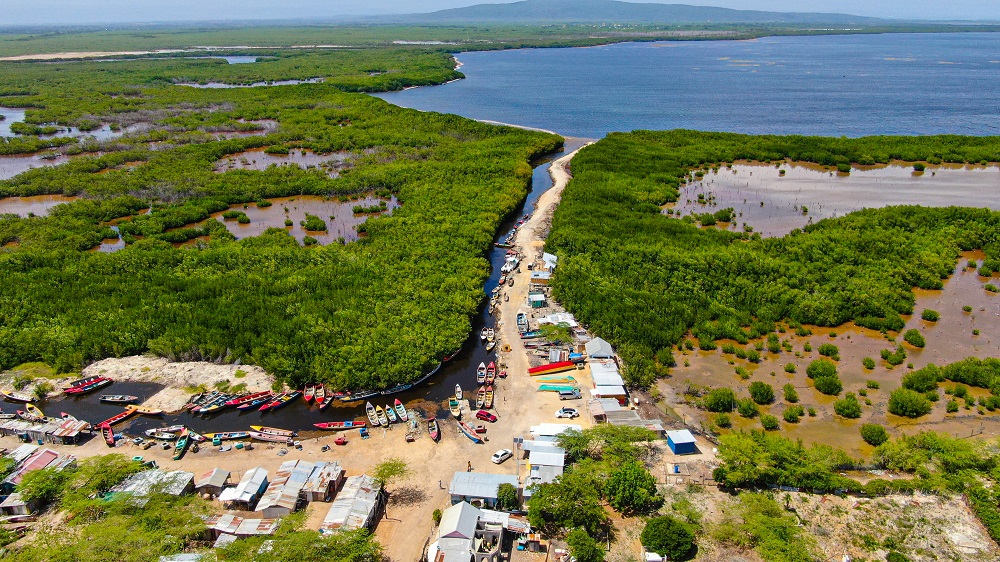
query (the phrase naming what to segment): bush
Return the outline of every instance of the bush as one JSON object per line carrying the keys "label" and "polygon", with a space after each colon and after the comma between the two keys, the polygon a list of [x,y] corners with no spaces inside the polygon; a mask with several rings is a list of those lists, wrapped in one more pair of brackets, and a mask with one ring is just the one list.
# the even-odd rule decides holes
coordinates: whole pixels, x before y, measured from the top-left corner
{"label": "bush", "polygon": [[752,350],[747,350],[747,360],[753,363],[760,363],[761,359],[761,355],[760,355],[759,351],[751,349]]}
{"label": "bush", "polygon": [[736,400],[735,394],[730,388],[717,388],[711,390],[704,398],[702,402],[705,409],[712,412],[728,412],[732,411]]}
{"label": "bush", "polygon": [[788,373],[795,373],[796,371],[796,365],[793,363],[787,363],[784,367],[784,371]]}
{"label": "bush", "polygon": [[886,562],[912,562],[911,559],[899,552],[895,551],[889,551],[886,556]]}
{"label": "bush", "polygon": [[953,413],[958,412],[959,408],[958,402],[954,399],[950,399],[946,404],[946,413]]}
{"label": "bush", "polygon": [[760,418],[761,424],[763,428],[767,431],[773,431],[778,430],[780,426],[778,418],[772,415],[768,414],[763,414]]}
{"label": "bush", "polygon": [[925,415],[930,412],[932,405],[930,401],[922,394],[906,388],[901,388],[892,392],[889,399],[888,410],[895,415],[912,418],[916,418]]}
{"label": "bush", "polygon": [[875,360],[870,357],[866,357],[861,361],[865,369],[872,370],[875,368],[876,364]]}
{"label": "bush", "polygon": [[879,382],[874,380],[869,380],[867,381],[866,382],[866,387],[869,389],[879,390],[880,386]]}
{"label": "bush", "polygon": [[902,364],[905,360],[907,355],[905,349],[901,346],[897,346],[896,351],[882,350],[880,353],[882,359],[886,360],[889,364],[894,366]]}
{"label": "bush", "polygon": [[717,413],[714,418],[716,426],[723,428],[727,428],[731,427],[731,419],[729,415],[725,413]]}
{"label": "bush", "polygon": [[737,409],[740,415],[746,418],[751,418],[757,416],[759,412],[759,409],[756,403],[750,399],[741,399],[737,401]]}
{"label": "bush", "polygon": [[825,343],[820,345],[818,351],[820,355],[828,357],[836,361],[839,360],[839,347],[833,344]]}
{"label": "bush", "polygon": [[827,395],[836,396],[842,391],[843,387],[839,377],[835,376],[818,377],[814,381],[815,388],[820,392]]}
{"label": "bush", "polygon": [[873,446],[878,446],[888,441],[889,437],[887,432],[883,426],[878,424],[863,424],[860,430],[861,435],[865,442]]}
{"label": "bush", "polygon": [[802,406],[798,405],[794,405],[788,407],[784,410],[782,415],[784,420],[789,423],[798,423],[803,415],[805,415],[805,412]]}
{"label": "bush", "polygon": [[694,535],[686,524],[672,517],[663,516],[651,519],[646,525],[640,536],[641,543],[647,551],[656,553],[671,561],[684,560],[688,558],[694,546]]}
{"label": "bush", "polygon": [[814,407],[808,407],[807,409],[807,413],[809,417],[816,417],[817,413]]}
{"label": "bush", "polygon": [[915,329],[909,329],[904,334],[904,340],[912,345],[916,347],[921,348],[925,347],[926,343],[925,339],[919,331]]}
{"label": "bush", "polygon": [[749,385],[749,392],[754,402],[761,405],[771,404],[775,398],[774,391],[771,385],[759,381],[755,381]]}
{"label": "bush", "polygon": [[925,171],[926,167],[924,164],[920,163],[915,163],[913,166],[914,171],[918,172],[922,172]]}
{"label": "bush", "polygon": [[507,482],[499,485],[497,493],[497,509],[500,511],[515,511],[520,510],[521,504],[518,493],[517,488]]}
{"label": "bush", "polygon": [[995,285],[991,283],[987,283],[986,285],[985,283],[984,289],[988,292],[995,293],[1000,292],[1000,288],[999,288]]}
{"label": "bush", "polygon": [[922,369],[909,373],[902,378],[902,387],[918,392],[924,393],[938,389],[938,381],[942,378],[940,369],[934,365],[930,364]]}
{"label": "bush", "polygon": [[925,321],[936,322],[940,319],[940,315],[937,311],[930,309],[924,309],[921,314],[921,318]]}
{"label": "bush", "polygon": [[439,509],[435,509],[432,513],[432,519],[435,525],[439,525],[442,517],[442,511]]}
{"label": "bush", "polygon": [[861,407],[856,397],[853,393],[847,393],[843,399],[839,400],[834,403],[834,410],[836,414],[849,419],[856,419],[860,417],[861,413]]}
{"label": "bush", "polygon": [[967,313],[971,313],[973,310],[972,306],[966,305],[962,307],[962,310]]}
{"label": "bush", "polygon": [[603,562],[605,559],[605,553],[602,548],[598,546],[595,540],[583,528],[576,528],[567,534],[565,539],[571,554],[578,562]]}
{"label": "bush", "polygon": [[790,383],[783,386],[784,400],[790,403],[794,403],[798,402],[799,398],[796,390],[794,386]]}
{"label": "bush", "polygon": [[836,376],[837,372],[836,365],[832,362],[826,359],[818,359],[811,362],[807,368],[807,377],[814,379],[824,377]]}
{"label": "bush", "polygon": [[318,216],[306,213],[304,221],[300,221],[300,225],[307,231],[327,231],[327,224],[320,218]]}

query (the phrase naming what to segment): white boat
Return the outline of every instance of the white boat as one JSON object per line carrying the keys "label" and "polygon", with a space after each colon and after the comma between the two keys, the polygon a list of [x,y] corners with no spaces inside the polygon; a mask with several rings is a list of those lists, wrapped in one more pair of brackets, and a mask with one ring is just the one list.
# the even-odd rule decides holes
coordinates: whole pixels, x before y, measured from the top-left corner
{"label": "white boat", "polygon": [[487,341],[491,341],[490,342],[494,341],[495,337],[495,332],[493,328],[489,328],[487,332]]}
{"label": "white boat", "polygon": [[167,440],[175,440],[178,438],[178,434],[157,429],[149,429],[144,432],[146,436],[156,439]]}
{"label": "white boat", "polygon": [[487,338],[488,332],[488,328],[484,327],[481,331],[480,336],[481,340],[485,341]]}
{"label": "white boat", "polygon": [[457,400],[462,400],[463,392],[461,387],[458,383],[455,386],[455,396]]}

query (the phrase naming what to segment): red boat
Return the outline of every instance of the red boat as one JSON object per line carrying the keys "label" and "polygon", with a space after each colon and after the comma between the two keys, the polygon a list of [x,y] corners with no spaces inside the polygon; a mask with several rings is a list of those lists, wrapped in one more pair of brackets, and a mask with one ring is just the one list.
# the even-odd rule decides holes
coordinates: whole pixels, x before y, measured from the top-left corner
{"label": "red boat", "polygon": [[263,391],[237,397],[224,403],[225,406],[237,406],[270,396],[274,393],[270,391]]}
{"label": "red boat", "polygon": [[110,447],[115,447],[115,435],[113,430],[110,425],[103,424],[100,425],[101,431],[106,443]]}
{"label": "red boat", "polygon": [[323,384],[317,384],[315,388],[314,395],[315,401],[318,406],[325,400],[326,395],[325,388]]}
{"label": "red boat", "polygon": [[314,426],[320,429],[329,430],[347,430],[360,428],[366,426],[366,421],[334,421],[330,422],[315,423]]}
{"label": "red boat", "polygon": [[106,426],[110,427],[114,424],[119,423],[138,413],[138,409],[134,407],[128,407],[122,412],[96,425],[100,427]]}
{"label": "red boat", "polygon": [[310,384],[306,385],[303,394],[304,399],[307,403],[311,401],[314,397],[315,392],[316,388],[315,385]]}
{"label": "red boat", "polygon": [[104,377],[97,377],[96,379],[79,385],[64,389],[64,394],[75,395],[87,393],[109,385],[113,383],[112,379]]}

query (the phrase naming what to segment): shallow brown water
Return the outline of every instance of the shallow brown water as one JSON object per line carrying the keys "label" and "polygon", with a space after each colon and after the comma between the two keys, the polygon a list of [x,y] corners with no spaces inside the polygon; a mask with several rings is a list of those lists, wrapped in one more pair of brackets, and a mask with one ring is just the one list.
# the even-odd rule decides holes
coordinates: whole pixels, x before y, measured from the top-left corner
{"label": "shallow brown water", "polygon": [[58,166],[71,160],[69,156],[62,155],[52,158],[43,158],[37,154],[31,155],[18,155],[0,156],[0,180],[6,180],[34,168]]}
{"label": "shallow brown water", "polygon": [[79,198],[75,196],[51,195],[38,195],[40,196],[22,197],[16,197],[0,198],[0,214],[6,214],[10,213],[25,217],[31,214],[38,216],[43,216],[47,214],[49,209],[57,205],[74,201]]}
{"label": "shallow brown water", "polygon": [[263,149],[254,149],[232,155],[217,162],[215,168],[217,172],[222,172],[235,169],[256,170],[263,170],[271,166],[293,165],[303,169],[307,169],[319,167],[327,171],[329,177],[334,178],[338,176],[338,170],[346,167],[356,155],[348,152],[341,152],[320,155],[309,150],[296,149],[292,150],[286,155],[267,154]]}
{"label": "shallow brown water", "polygon": [[[702,213],[732,207],[739,216],[729,228],[742,230],[742,224],[747,223],[763,236],[780,236],[820,219],[840,216],[866,208],[875,208],[893,205],[956,206],[985,207],[1000,211],[1000,168],[979,166],[930,166],[922,174],[900,165],[855,169],[848,175],[822,169],[814,165],[796,164],[782,164],[783,177],[774,165],[736,164],[730,169],[724,167],[683,188],[677,203],[669,207],[686,215],[692,212]],[[714,195],[716,205],[699,204],[697,198],[699,194]],[[807,207],[808,213],[803,215],[802,206]]]}

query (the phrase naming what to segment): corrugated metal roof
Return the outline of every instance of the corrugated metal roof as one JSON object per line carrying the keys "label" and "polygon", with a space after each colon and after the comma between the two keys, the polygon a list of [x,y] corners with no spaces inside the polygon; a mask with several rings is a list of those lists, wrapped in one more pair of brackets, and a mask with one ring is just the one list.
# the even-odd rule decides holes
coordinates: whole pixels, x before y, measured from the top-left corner
{"label": "corrugated metal roof", "polygon": [[623,378],[618,373],[596,372],[591,371],[592,379],[595,386],[623,386],[624,384]]}
{"label": "corrugated metal roof", "polygon": [[238,485],[234,488],[226,488],[220,495],[219,499],[224,502],[235,501],[246,503],[250,503],[260,492],[262,487],[267,483],[268,473],[266,470],[260,467],[256,467],[245,472]]}
{"label": "corrugated metal roof", "polygon": [[273,534],[277,528],[279,523],[277,519],[247,518],[228,513],[207,517],[204,524],[209,528],[224,534],[239,536],[264,535]]}
{"label": "corrugated metal roof", "polygon": [[198,477],[195,483],[195,487],[200,488],[206,486],[223,487],[229,479],[231,474],[230,472],[216,467],[215,469]]}
{"label": "corrugated metal roof", "polygon": [[568,430],[582,431],[582,427],[577,424],[566,424],[544,423],[535,426],[531,426],[530,432],[534,437],[554,436],[558,435]]}
{"label": "corrugated metal roof", "polygon": [[675,444],[684,443],[696,443],[695,439],[692,433],[688,430],[676,430],[672,431],[668,431],[667,434],[668,439]]}
{"label": "corrugated metal roof", "polygon": [[596,396],[626,396],[626,391],[624,387],[619,385],[611,385],[607,386],[601,385],[594,388],[591,393]]}
{"label": "corrugated metal roof", "polygon": [[534,450],[530,452],[529,459],[529,463],[533,466],[537,465],[542,466],[554,466],[563,467],[565,463],[565,452],[545,451]]}
{"label": "corrugated metal roof", "polygon": [[120,483],[111,488],[112,493],[130,493],[135,496],[142,497],[148,496],[153,490],[170,495],[181,495],[193,481],[194,473],[183,471],[165,471],[158,469],[153,469],[133,474]]}
{"label": "corrugated metal roof", "polygon": [[344,472],[339,462],[335,461],[331,463],[316,463],[315,467],[304,484],[302,490],[307,493],[324,494],[330,486],[331,482],[336,482]]}
{"label": "corrugated metal roof", "polygon": [[347,478],[342,489],[333,502],[320,528],[320,532],[329,532],[339,529],[354,530],[365,526],[378,507],[381,487],[376,484],[373,477],[366,475],[360,475]]}
{"label": "corrugated metal roof", "polygon": [[611,358],[614,354],[614,350],[610,343],[600,337],[596,337],[585,344],[586,351],[589,357],[602,358]]}
{"label": "corrugated metal roof", "polygon": [[470,539],[474,537],[477,524],[481,515],[481,511],[467,502],[463,501],[448,508],[443,512],[440,522],[438,536],[440,538],[463,538]]}
{"label": "corrugated metal roof", "polygon": [[317,491],[321,485],[329,485],[330,478],[339,474],[339,463],[335,466],[327,469],[329,463],[323,462],[312,463],[308,461],[298,460],[292,460],[282,463],[257,506],[255,511],[260,511],[272,507],[282,507],[294,511],[302,492],[308,485],[314,487]]}
{"label": "corrugated metal roof", "polygon": [[516,489],[519,485],[518,477],[511,475],[495,474],[476,472],[456,472],[449,486],[450,495],[467,497],[496,499],[499,486],[504,483],[512,484]]}

